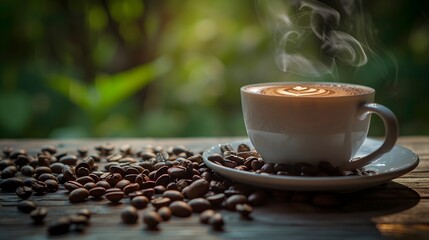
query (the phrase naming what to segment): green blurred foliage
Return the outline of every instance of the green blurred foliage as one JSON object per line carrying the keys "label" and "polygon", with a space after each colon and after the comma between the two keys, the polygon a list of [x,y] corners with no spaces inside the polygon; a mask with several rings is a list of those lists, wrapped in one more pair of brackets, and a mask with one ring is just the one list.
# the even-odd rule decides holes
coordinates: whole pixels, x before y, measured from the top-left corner
{"label": "green blurred foliage", "polygon": [[[254,2],[249,0],[220,0],[156,1],[124,0],[14,1],[0,1],[0,138],[41,137],[176,137],[199,136],[228,136],[245,135],[240,102],[239,87],[249,83],[295,80],[293,76],[288,76],[275,67],[272,52],[272,36],[263,26],[258,18]],[[377,101],[392,109],[399,118],[402,135],[429,134],[429,14],[427,1],[381,0],[377,1],[364,1],[363,5],[372,18],[379,42],[375,49],[378,55],[352,77],[340,81],[369,85],[377,90]],[[379,119],[374,118],[370,134],[383,135],[383,126]]]}

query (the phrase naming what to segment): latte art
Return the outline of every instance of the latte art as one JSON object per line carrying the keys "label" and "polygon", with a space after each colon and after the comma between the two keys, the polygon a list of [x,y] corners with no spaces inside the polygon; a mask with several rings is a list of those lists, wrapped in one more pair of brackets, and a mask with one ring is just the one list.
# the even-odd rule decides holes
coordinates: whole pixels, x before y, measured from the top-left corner
{"label": "latte art", "polygon": [[300,84],[302,85],[285,85],[269,86],[263,87],[259,89],[259,94],[266,95],[274,96],[297,97],[324,97],[347,96],[356,95],[361,94],[367,92],[363,88],[338,86],[334,85]]}

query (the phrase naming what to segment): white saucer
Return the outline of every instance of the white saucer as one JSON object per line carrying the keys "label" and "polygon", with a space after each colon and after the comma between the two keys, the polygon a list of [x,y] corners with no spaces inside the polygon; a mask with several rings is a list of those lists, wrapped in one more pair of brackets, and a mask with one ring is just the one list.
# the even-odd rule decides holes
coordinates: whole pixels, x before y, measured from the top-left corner
{"label": "white saucer", "polygon": [[[216,164],[207,160],[207,157],[216,153],[221,154],[220,146],[223,144],[219,144],[210,148],[203,153],[203,159],[206,165],[223,176],[235,181],[255,186],[274,189],[298,191],[354,191],[378,185],[389,181],[411,171],[418,165],[419,161],[418,156],[407,148],[397,145],[389,152],[378,158],[372,163],[365,167],[366,170],[373,170],[376,174],[372,175],[358,176],[319,177],[290,176],[268,175],[257,174],[250,172],[237,170]],[[359,151],[356,157],[366,155],[381,145],[382,142],[374,139],[366,139],[363,145]],[[235,150],[240,143],[245,143],[253,148],[249,139],[246,140],[236,141],[229,143]]]}

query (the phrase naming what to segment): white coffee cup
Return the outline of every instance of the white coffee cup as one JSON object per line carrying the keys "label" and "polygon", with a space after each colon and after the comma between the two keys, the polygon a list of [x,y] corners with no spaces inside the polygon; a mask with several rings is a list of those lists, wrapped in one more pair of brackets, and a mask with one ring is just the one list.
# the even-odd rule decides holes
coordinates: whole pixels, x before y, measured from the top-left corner
{"label": "white coffee cup", "polygon": [[[241,87],[241,97],[242,107],[247,133],[252,143],[265,162],[274,163],[292,163],[303,162],[315,164],[321,161],[328,161],[333,165],[345,170],[361,168],[392,149],[396,142],[398,135],[398,123],[394,114],[387,108],[379,104],[373,103],[375,90],[365,86],[341,83],[317,82],[298,83],[294,82],[281,82],[277,83],[264,83],[245,86]],[[359,158],[353,158],[367,137],[371,113],[375,113],[383,120],[385,127],[385,139],[382,145],[369,155]]]}

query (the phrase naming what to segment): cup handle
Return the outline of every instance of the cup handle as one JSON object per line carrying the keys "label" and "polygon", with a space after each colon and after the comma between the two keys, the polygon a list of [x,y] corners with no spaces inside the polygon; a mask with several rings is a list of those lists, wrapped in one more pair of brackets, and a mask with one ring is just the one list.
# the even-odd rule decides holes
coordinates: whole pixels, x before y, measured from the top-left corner
{"label": "cup handle", "polygon": [[398,137],[399,133],[399,125],[396,117],[392,111],[386,107],[382,105],[375,103],[369,103],[362,105],[360,110],[363,112],[360,118],[363,119],[369,114],[375,113],[377,115],[382,119],[385,127],[385,139],[382,145],[377,149],[371,153],[366,156],[354,159],[341,169],[346,170],[351,170],[361,168],[366,165],[370,163],[376,158],[389,151],[394,147]]}

